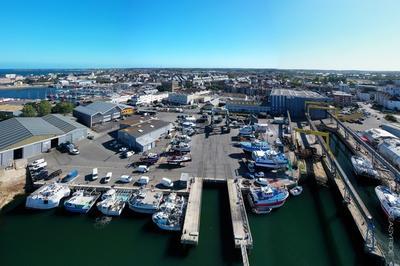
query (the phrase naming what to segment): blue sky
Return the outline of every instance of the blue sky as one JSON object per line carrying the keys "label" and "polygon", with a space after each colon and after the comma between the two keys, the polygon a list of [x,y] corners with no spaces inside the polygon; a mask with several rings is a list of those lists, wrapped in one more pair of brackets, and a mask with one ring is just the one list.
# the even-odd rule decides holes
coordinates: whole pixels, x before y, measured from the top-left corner
{"label": "blue sky", "polygon": [[132,0],[79,0],[38,1],[5,0],[1,2],[0,68],[38,68],[131,67],[238,67],[271,68],[340,69],[400,70],[400,1],[394,0],[212,0],[144,0],[140,1]]}

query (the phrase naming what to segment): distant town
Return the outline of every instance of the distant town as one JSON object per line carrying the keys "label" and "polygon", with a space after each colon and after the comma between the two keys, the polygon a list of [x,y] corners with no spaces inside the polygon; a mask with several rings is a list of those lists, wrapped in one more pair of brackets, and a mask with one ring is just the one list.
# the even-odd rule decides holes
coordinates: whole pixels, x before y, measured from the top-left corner
{"label": "distant town", "polygon": [[[384,262],[399,261],[399,247],[393,239],[393,223],[400,219],[399,196],[396,191],[400,183],[400,73],[392,72],[232,69],[110,69],[106,70],[86,70],[12,71],[0,75],[0,190],[0,208],[12,204],[19,195],[24,195],[26,209],[62,209],[67,212],[95,213],[96,222],[104,226],[116,216],[138,222],[135,216],[129,218],[129,213],[151,214],[152,230],[177,231],[182,234],[172,243],[179,250],[198,245],[205,230],[200,228],[202,196],[205,187],[217,186],[223,194],[214,205],[227,204],[219,211],[228,225],[223,244],[241,254],[234,259],[245,265],[250,265],[248,251],[258,244],[265,227],[251,225],[255,215],[265,215],[267,221],[276,223],[273,228],[291,222],[290,216],[307,217],[306,224],[317,221],[315,225],[298,229],[297,221],[292,224],[293,230],[307,238],[308,231],[323,236],[327,226],[331,231],[331,216],[340,226],[334,230],[352,249],[342,251],[364,250],[356,254],[362,265],[380,265]],[[322,209],[331,213],[320,223]],[[296,244],[297,238],[290,236],[284,239]],[[356,241],[348,234],[348,230],[357,234]],[[326,245],[324,237],[318,245]],[[344,209],[347,217],[339,216]],[[303,215],[303,209],[313,214]],[[268,221],[273,216],[281,218]],[[74,218],[65,215],[65,220]]]}

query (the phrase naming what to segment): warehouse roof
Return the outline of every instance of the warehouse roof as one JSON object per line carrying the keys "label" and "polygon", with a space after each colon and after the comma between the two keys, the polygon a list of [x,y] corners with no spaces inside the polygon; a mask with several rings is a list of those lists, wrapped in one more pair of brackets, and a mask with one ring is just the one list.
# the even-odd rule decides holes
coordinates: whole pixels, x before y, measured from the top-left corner
{"label": "warehouse roof", "polygon": [[271,96],[289,96],[294,97],[313,98],[325,98],[325,97],[315,92],[307,90],[300,90],[282,89],[273,89],[271,93]]}
{"label": "warehouse roof", "polygon": [[116,104],[108,102],[104,102],[98,101],[100,102],[95,102],[90,104],[86,106],[79,106],[75,108],[75,111],[86,114],[92,116],[95,114],[99,113],[103,114],[116,107],[121,109],[121,107],[120,107]]}
{"label": "warehouse roof", "polygon": [[164,121],[162,120],[152,119],[142,123],[134,125],[128,128],[121,130],[136,138],[138,138],[158,129],[165,127],[171,124],[172,123]]}
{"label": "warehouse roof", "polygon": [[29,144],[34,142],[56,137],[69,132],[77,128],[83,128],[78,123],[60,115],[51,114],[44,117],[19,117],[13,118],[0,122],[0,150],[4,150],[18,147]]}

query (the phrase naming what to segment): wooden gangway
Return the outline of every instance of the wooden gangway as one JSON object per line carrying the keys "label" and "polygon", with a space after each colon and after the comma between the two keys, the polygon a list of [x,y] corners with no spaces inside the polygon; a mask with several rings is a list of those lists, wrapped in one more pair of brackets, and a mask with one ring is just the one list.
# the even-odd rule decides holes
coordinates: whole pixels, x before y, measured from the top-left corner
{"label": "wooden gangway", "polygon": [[189,196],[183,228],[182,232],[181,241],[182,244],[187,244],[196,245],[198,244],[200,225],[201,202],[202,194],[203,182],[202,178],[195,177],[192,182],[190,186]]}

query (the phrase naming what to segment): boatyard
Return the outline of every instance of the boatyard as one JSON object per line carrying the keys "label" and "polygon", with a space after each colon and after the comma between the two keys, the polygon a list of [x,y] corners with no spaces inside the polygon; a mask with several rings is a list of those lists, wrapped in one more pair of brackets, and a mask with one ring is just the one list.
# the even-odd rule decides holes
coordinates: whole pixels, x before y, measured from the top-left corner
{"label": "boatyard", "polygon": [[[230,119],[226,115],[226,127],[230,127],[229,131],[224,133],[223,124],[217,126],[213,125],[213,120],[196,126],[197,133],[190,137],[182,137],[182,132],[177,131],[159,140],[154,148],[146,153],[121,156],[126,151],[115,145],[114,134],[108,130],[91,140],[83,140],[76,145],[79,149],[79,155],[74,156],[55,149],[46,154],[33,158],[28,169],[33,180],[33,187],[38,190],[29,196],[26,205],[30,208],[56,208],[61,202],[69,212],[92,213],[95,205],[104,216],[101,221],[106,222],[106,217],[122,216],[126,205],[135,212],[153,214],[149,217],[161,230],[180,231],[180,242],[185,246],[201,247],[203,231],[201,226],[203,203],[203,184],[218,184],[226,187],[227,194],[226,203],[229,207],[232,245],[240,254],[242,264],[247,265],[251,264],[252,250],[257,250],[257,241],[254,241],[251,219],[248,215],[273,216],[279,213],[277,209],[283,208],[297,197],[301,200],[303,189],[309,187],[298,184],[309,182],[307,176],[312,176],[317,184],[324,186],[335,184],[363,241],[366,253],[372,255],[375,261],[385,261],[385,254],[382,249],[382,242],[376,240],[373,225],[373,218],[342,170],[326,147],[325,141],[319,136],[313,139],[302,134],[311,130],[317,131],[313,122],[309,120],[303,131],[298,130],[296,138],[281,124],[273,124],[271,120],[259,121],[260,126],[268,124],[268,128],[259,129],[258,140],[255,141],[254,128],[244,125],[240,128],[229,126]],[[187,143],[188,150],[176,152],[176,138]],[[176,114],[160,113],[163,119],[175,123]],[[51,178],[36,178],[43,172],[58,173]],[[310,158],[304,151],[308,146],[316,150]],[[189,155],[191,160],[179,161],[175,160]],[[30,200],[45,198],[47,203]],[[290,121],[289,126],[295,128],[299,125]],[[332,165],[336,166],[336,175],[332,173]],[[65,201],[69,195],[73,196]]]}

